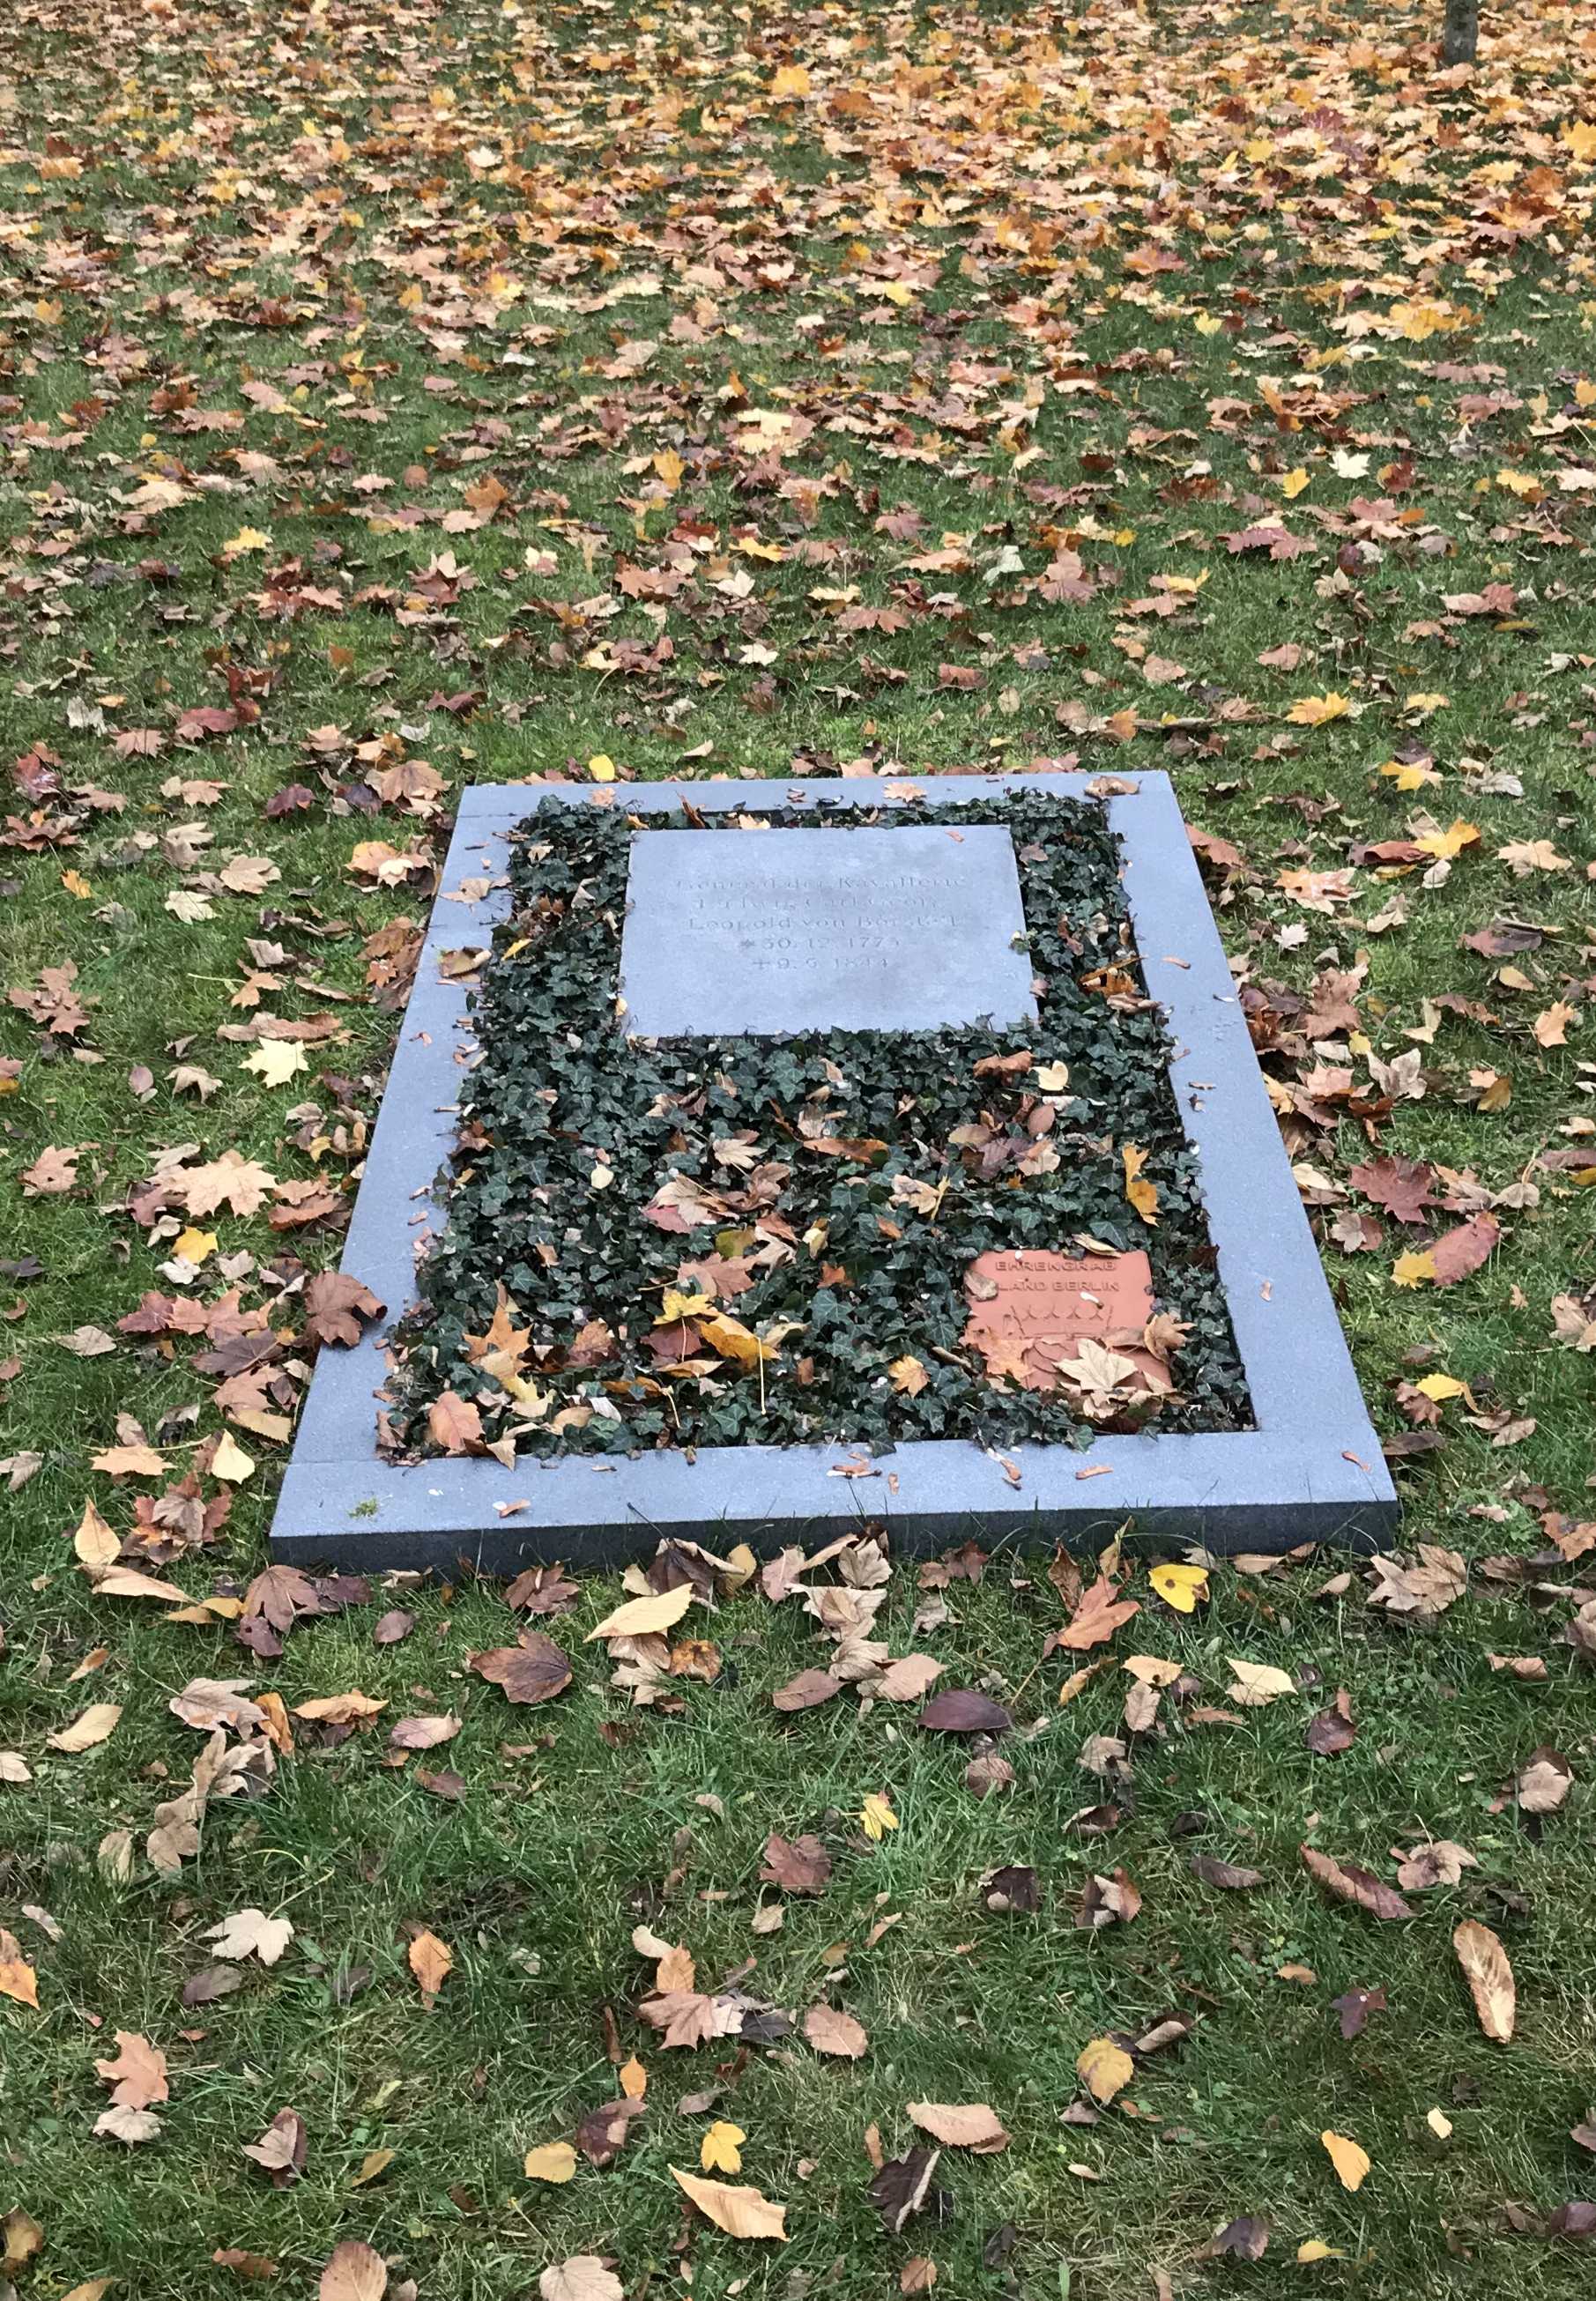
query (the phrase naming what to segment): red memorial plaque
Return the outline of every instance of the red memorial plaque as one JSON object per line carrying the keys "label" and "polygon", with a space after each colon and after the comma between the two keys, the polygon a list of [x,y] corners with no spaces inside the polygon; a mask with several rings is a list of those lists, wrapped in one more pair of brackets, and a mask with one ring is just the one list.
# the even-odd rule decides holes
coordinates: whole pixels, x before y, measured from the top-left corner
{"label": "red memorial plaque", "polygon": [[[1057,1360],[1074,1357],[1085,1338],[1118,1347],[1145,1369],[1157,1364],[1135,1347],[1155,1307],[1149,1261],[1142,1251],[1074,1258],[1042,1250],[991,1251],[977,1258],[965,1274],[965,1290],[973,1309],[963,1341],[981,1351],[992,1375],[1007,1374],[1033,1390],[1058,1388]],[[1153,1386],[1167,1387],[1166,1376]]]}

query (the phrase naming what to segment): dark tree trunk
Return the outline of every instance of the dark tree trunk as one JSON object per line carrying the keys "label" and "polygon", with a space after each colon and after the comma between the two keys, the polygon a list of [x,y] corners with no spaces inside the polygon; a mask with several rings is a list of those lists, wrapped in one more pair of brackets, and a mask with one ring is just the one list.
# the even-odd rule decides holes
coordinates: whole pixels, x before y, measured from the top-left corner
{"label": "dark tree trunk", "polygon": [[1476,56],[1479,13],[1479,0],[1446,0],[1442,50],[1443,62],[1449,67],[1463,63],[1473,63]]}

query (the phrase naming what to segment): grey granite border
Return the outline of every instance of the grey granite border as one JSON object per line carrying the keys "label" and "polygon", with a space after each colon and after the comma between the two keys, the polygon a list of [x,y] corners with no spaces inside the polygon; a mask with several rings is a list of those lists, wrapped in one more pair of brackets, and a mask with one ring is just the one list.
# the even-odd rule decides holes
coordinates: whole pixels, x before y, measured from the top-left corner
{"label": "grey granite border", "polygon": [[[374,1452],[375,1400],[386,1371],[382,1336],[414,1298],[414,1251],[439,1216],[431,1185],[451,1147],[462,1069],[471,1059],[466,986],[440,974],[440,952],[487,941],[506,907],[508,835],[541,798],[578,807],[607,802],[645,816],[690,802],[702,815],[824,803],[913,813],[913,789],[934,803],[978,802],[1016,789],[1094,799],[1098,779],[1077,774],[639,784],[618,789],[540,782],[472,787],[464,793],[341,1261],[389,1306],[389,1317],[354,1348],[319,1355],[273,1521],[273,1555],[306,1563],[501,1572],[554,1559],[594,1565],[650,1553],[663,1535],[767,1551],[824,1538],[857,1521],[885,1520],[898,1549],[927,1552],[971,1536],[985,1544],[1094,1540],[1131,1520],[1134,1532],[1228,1551],[1276,1552],[1310,1539],[1375,1549],[1393,1535],[1400,1510],[1308,1227],[1169,778],[1157,772],[1106,779],[1147,986],[1166,1008],[1173,1041],[1172,1083],[1200,1172],[1211,1233],[1253,1403],[1256,1427],[1246,1432],[1102,1437],[1084,1450],[1030,1444],[1001,1455],[961,1440],[911,1442],[871,1460],[848,1447],[723,1448],[607,1458],[382,1461]],[[462,896],[463,883],[486,880],[486,897]]]}

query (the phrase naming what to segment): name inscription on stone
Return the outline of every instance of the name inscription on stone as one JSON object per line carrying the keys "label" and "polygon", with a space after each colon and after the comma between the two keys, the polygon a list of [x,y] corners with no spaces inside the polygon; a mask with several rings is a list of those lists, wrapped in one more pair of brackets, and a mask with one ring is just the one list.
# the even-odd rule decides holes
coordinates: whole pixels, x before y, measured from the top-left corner
{"label": "name inscription on stone", "polygon": [[642,830],[632,836],[620,971],[628,1036],[772,1035],[821,1029],[914,1031],[988,1022],[1000,1031],[1035,1020],[1020,889],[1011,836],[1007,826],[975,823],[962,826],[801,827],[758,831]]}
{"label": "name inscription on stone", "polygon": [[1082,1340],[1116,1341],[1139,1361],[1145,1354],[1132,1351],[1154,1309],[1154,1297],[1149,1257],[1141,1251],[1075,1259],[1041,1250],[993,1251],[976,1258],[965,1274],[965,1291],[973,1307],[964,1337],[965,1345],[981,1350],[990,1372],[1008,1374],[1030,1389],[1058,1388],[1057,1360],[1075,1357]]}

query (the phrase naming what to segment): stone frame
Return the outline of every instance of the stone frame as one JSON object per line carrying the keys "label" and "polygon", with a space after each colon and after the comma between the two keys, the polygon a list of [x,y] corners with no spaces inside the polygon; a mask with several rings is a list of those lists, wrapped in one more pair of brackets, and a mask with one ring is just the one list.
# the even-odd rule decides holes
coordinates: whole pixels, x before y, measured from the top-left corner
{"label": "stone frame", "polygon": [[644,816],[690,803],[701,815],[831,803],[915,816],[909,789],[939,804],[979,802],[1015,789],[1094,800],[1096,778],[1079,774],[658,782],[606,788],[541,782],[472,786],[464,794],[340,1264],[389,1306],[356,1348],[325,1348],[317,1358],[271,1533],[273,1556],[308,1565],[502,1573],[558,1558],[580,1568],[649,1555],[663,1537],[688,1538],[719,1551],[744,1540],[763,1554],[882,1520],[898,1550],[925,1553],[972,1537],[983,1544],[1099,1541],[1130,1520],[1133,1534],[1224,1552],[1277,1552],[1308,1540],[1378,1549],[1394,1535],[1400,1510],[1281,1139],[1170,779],[1157,772],[1107,778],[1107,799],[1149,992],[1166,1008],[1173,1044],[1172,1084],[1192,1150],[1256,1421],[1249,1431],[1103,1436],[1083,1449],[1026,1444],[999,1457],[966,1440],[912,1441],[872,1459],[863,1477],[848,1445],[713,1448],[625,1457],[522,1457],[508,1470],[492,1457],[387,1463],[375,1452],[376,1398],[387,1369],[383,1336],[414,1300],[414,1242],[437,1207],[430,1188],[451,1148],[461,1062],[469,1055],[468,986],[439,973],[440,952],[489,941],[508,891],[460,901],[464,879],[506,880],[509,834],[541,799],[577,807],[606,802]]}

